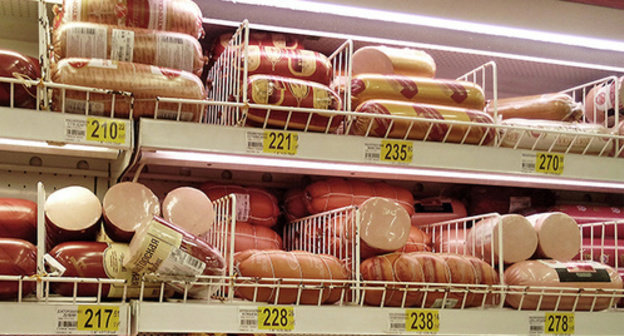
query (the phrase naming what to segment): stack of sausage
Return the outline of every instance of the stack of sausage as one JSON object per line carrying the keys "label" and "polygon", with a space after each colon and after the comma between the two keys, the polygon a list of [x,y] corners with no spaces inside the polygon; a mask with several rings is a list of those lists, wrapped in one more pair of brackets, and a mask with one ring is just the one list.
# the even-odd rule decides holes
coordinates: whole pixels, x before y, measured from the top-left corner
{"label": "stack of sausage", "polygon": [[128,117],[132,108],[133,118],[152,117],[157,113],[158,118],[192,121],[199,121],[203,110],[202,105],[169,103],[160,102],[156,111],[156,97],[203,99],[205,95],[205,88],[199,77],[203,69],[204,59],[201,47],[197,39],[203,35],[202,15],[198,6],[192,0],[150,1],[133,1],[121,2],[114,0],[65,0],[62,11],[58,12],[54,27],[53,40],[55,62],[52,71],[52,80],[59,83],[92,87],[114,91],[131,92],[134,98],[134,106],[128,97],[116,96],[113,101],[113,94],[90,94],[88,106],[85,92],[69,90],[65,92],[58,90],[54,96],[54,109],[84,114],[88,107],[89,114],[111,116],[113,107],[115,117]]}
{"label": "stack of sausage", "polygon": [[352,61],[353,77],[351,86],[352,104],[356,112],[370,113],[375,115],[405,117],[399,119],[364,117],[358,117],[353,124],[347,127],[350,134],[383,137],[438,141],[473,144],[486,144],[493,138],[493,133],[486,127],[477,127],[464,125],[410,120],[414,117],[435,120],[459,121],[489,124],[493,123],[492,117],[482,111],[485,105],[484,93],[478,85],[467,81],[435,79],[436,65],[431,56],[424,51],[409,49],[401,49],[383,46],[362,47],[354,53]]}
{"label": "stack of sausage", "polygon": [[[250,33],[249,40],[247,62],[248,76],[247,83],[241,85],[247,93],[249,103],[254,104],[327,110],[341,110],[341,99],[336,93],[328,87],[334,75],[332,64],[326,56],[320,53],[304,49],[300,40],[294,37],[281,34],[263,33]],[[249,108],[245,125],[255,127],[268,127],[321,132],[335,132],[342,120],[342,116],[320,113],[296,112],[288,110],[279,110],[267,108]],[[219,38],[215,47],[215,56],[217,57],[227,50],[230,35],[224,35]]]}

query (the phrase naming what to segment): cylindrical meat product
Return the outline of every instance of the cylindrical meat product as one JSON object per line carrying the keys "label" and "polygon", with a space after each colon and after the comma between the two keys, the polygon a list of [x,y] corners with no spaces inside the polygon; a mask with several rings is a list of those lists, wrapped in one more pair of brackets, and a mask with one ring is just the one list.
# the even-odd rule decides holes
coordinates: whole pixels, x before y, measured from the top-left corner
{"label": "cylindrical meat product", "polygon": [[432,239],[431,236],[417,227],[412,225],[410,228],[408,239],[404,246],[395,252],[402,252],[406,253],[413,252],[430,252],[431,250]]}
{"label": "cylindrical meat product", "polygon": [[283,203],[284,207],[284,211],[288,220],[290,221],[302,218],[307,216],[310,214],[306,207],[305,198],[305,190],[300,188],[294,188],[286,191]]}
{"label": "cylindrical meat product", "polygon": [[[593,223],[605,223],[605,224],[585,225],[582,229],[583,237],[602,237],[604,228],[604,237],[616,237],[620,238],[624,237],[624,222],[620,223],[619,222],[624,220],[624,207],[618,206],[612,206],[588,204],[561,204],[550,207],[548,211],[556,211],[565,213],[574,219],[579,225]],[[619,223],[606,223],[604,222],[615,222]],[[615,233],[617,227],[617,235]]]}
{"label": "cylindrical meat product", "polygon": [[[581,119],[583,111],[582,104],[575,102],[570,95],[562,93],[549,93],[547,94],[507,98],[497,100],[497,116],[501,119],[510,119],[514,118],[562,121],[576,121]],[[490,101],[486,110],[490,115],[494,116],[494,104]]]}
{"label": "cylindrical meat product", "polygon": [[432,57],[425,51],[406,48],[397,48],[385,46],[370,46],[358,49],[353,55],[352,60],[352,71],[353,75],[364,74],[362,73],[414,76],[434,78],[436,70],[436,65]]}
{"label": "cylindrical meat product", "polygon": [[[122,266],[123,260],[128,252],[128,244],[113,243],[109,244],[101,242],[76,242],[61,243],[48,253],[66,269],[62,277],[98,278],[103,279],[121,279],[126,281],[126,298],[139,298],[142,275],[128,270]],[[119,298],[123,296],[124,284],[102,284],[101,294],[103,298]],[[52,281],[51,286],[52,292],[65,296],[74,296],[74,282],[56,282]],[[77,296],[98,296],[98,283],[80,283],[77,287]],[[144,282],[144,288],[143,297],[150,298],[158,297],[160,293],[160,284],[156,283]],[[172,294],[167,291],[163,295],[168,296]]]}
{"label": "cylindrical meat product", "polygon": [[[479,284],[477,272],[472,262],[470,261],[462,255],[449,253],[435,254],[439,256],[445,261],[449,268],[450,272],[450,282],[456,284],[466,284],[468,285]],[[450,292],[446,297],[446,302],[443,306],[441,302],[433,307],[452,308],[469,307],[473,305],[473,299],[472,294],[468,294],[468,287],[460,287],[460,289],[464,289],[466,291],[454,292]],[[439,295],[440,299],[444,299],[444,295]]]}
{"label": "cylindrical meat product", "polygon": [[410,215],[414,213],[413,202],[414,204],[413,196],[409,190],[381,182],[379,183],[370,183],[358,180],[349,180],[338,178],[330,178],[311,183],[305,188],[306,196],[306,207],[310,213],[315,214],[353,205],[359,205],[368,199],[375,196],[389,198],[393,200],[404,208]]}
{"label": "cylindrical meat product", "polygon": [[108,189],[103,199],[103,210],[104,224],[107,235],[115,241],[122,242],[129,242],[138,228],[150,222],[154,216],[160,216],[161,211],[160,204],[158,199],[151,190],[142,184],[134,182],[123,182],[115,185]]}
{"label": "cylindrical meat product", "polygon": [[[203,36],[204,32],[202,26],[202,14],[200,8],[191,0],[149,0],[145,1],[129,0],[110,1],[106,0],[64,0],[62,16],[62,22],[70,22],[81,21],[108,24],[129,27],[146,28],[150,29],[185,33],[197,38]],[[59,24],[61,20],[57,20]]]}
{"label": "cylindrical meat product", "polygon": [[390,252],[403,248],[407,242],[410,233],[411,223],[408,213],[398,204],[392,200],[386,198],[374,197],[365,201],[359,206],[360,214],[360,229],[361,251],[361,258],[365,259],[374,255]]}
{"label": "cylindrical meat product", "polygon": [[[396,261],[395,269],[401,282],[404,281],[414,282],[410,279],[414,273],[413,268],[421,265],[424,276],[424,282],[435,284],[447,284],[452,282],[452,275],[451,270],[448,264],[443,257],[435,253],[419,252],[405,253]],[[450,293],[446,296],[447,300],[444,302],[446,290],[441,291],[431,287],[428,291],[423,291],[424,307],[447,308],[459,307],[462,304],[448,299],[453,297]],[[423,305],[420,302],[419,306]]]}
{"label": "cylindrical meat product", "polygon": [[[35,246],[29,242],[20,239],[6,238],[0,238],[0,275],[25,276],[33,276],[36,272],[37,254],[37,250]],[[0,281],[0,299],[16,299],[19,294],[19,283],[16,281]],[[22,298],[34,291],[36,282],[32,281],[22,281]]]}
{"label": "cylindrical meat product", "polygon": [[[401,253],[392,253],[369,258],[363,261],[360,266],[361,277],[365,281],[406,282],[425,282],[425,277],[423,269],[418,259],[409,259],[409,266],[404,259],[399,273],[397,266],[397,261],[404,255]],[[364,301],[367,305],[380,306],[383,298],[383,305],[393,307],[409,307],[419,305],[422,301],[423,293],[414,289],[416,286],[401,285],[391,286],[386,286],[384,298],[384,291],[380,285],[372,285],[364,284]]]}
{"label": "cylindrical meat product", "polygon": [[[235,236],[234,251],[237,252],[249,250],[278,250],[282,249],[282,239],[279,234],[270,228],[263,226],[250,224],[243,222],[237,222],[235,229]],[[228,234],[228,240],[230,237]]]}
{"label": "cylindrical meat product", "polygon": [[[188,233],[173,224],[169,223],[155,216],[152,221],[140,226],[131,240],[128,253],[124,259],[123,266],[139,274],[150,273],[156,273],[166,275],[179,276],[185,279],[195,280],[202,283],[188,287],[188,295],[195,298],[209,298],[219,287],[196,277],[199,276],[223,276],[225,272],[225,261],[220,252],[196,236]],[[185,289],[183,284],[177,283],[170,284],[176,291],[184,293]]]}
{"label": "cylindrical meat product", "polygon": [[[304,49],[301,40],[297,37],[292,35],[279,33],[251,32],[250,31],[248,45],[251,46],[262,46],[273,47],[283,49]],[[229,41],[233,38],[233,33],[226,33],[219,36],[219,38],[215,41],[212,52],[212,58],[215,62],[219,57],[228,47]]]}
{"label": "cylindrical meat product", "polygon": [[[500,285],[500,278],[497,271],[490,265],[484,261],[476,257],[468,255],[462,255],[465,259],[471,262],[476,272],[476,283],[483,285]],[[490,293],[484,294],[487,289],[479,289],[484,291],[484,292],[476,293],[472,293],[467,301],[466,306],[498,305],[500,301],[500,296],[495,293]]]}
{"label": "cylindrical meat product", "polygon": [[624,77],[620,77],[617,82],[611,81],[608,83],[595,86],[588,92],[585,98],[584,115],[586,121],[603,125],[609,127],[615,126],[616,91],[619,86],[619,91],[617,95],[618,100],[619,120],[624,120]]}
{"label": "cylindrical meat product", "polygon": [[459,224],[456,228],[453,224],[448,227],[443,226],[441,227],[436,227],[436,232],[434,236],[434,244],[435,252],[455,253],[462,254],[468,254],[469,252],[466,246],[467,235],[470,229],[464,229],[463,225]]}
{"label": "cylindrical meat product", "polygon": [[[79,58],[65,58],[56,63],[52,70],[52,80],[58,83],[129,92],[134,95],[133,118],[148,117],[155,117],[156,109],[156,97],[182,98],[200,100],[205,98],[205,89],[199,78],[191,73],[184,71],[142,64],[119,61]],[[54,99],[54,109],[59,112],[64,108],[66,112],[84,114],[86,107],[86,93],[73,90],[66,90],[64,100],[62,90],[55,90]],[[112,108],[113,94],[91,93],[89,97],[89,114],[109,116]],[[202,105],[188,104],[181,104],[180,120],[187,121],[198,121],[204,109]],[[176,119],[178,115],[179,103],[158,102],[158,119]],[[115,99],[115,117],[128,117],[130,112],[130,98],[117,95]]]}
{"label": "cylindrical meat product", "polygon": [[0,238],[13,238],[25,240],[36,244],[37,216],[37,204],[29,200],[13,198],[0,198]]}
{"label": "cylindrical meat product", "polygon": [[[569,153],[601,154],[599,153],[607,154],[611,153],[614,147],[614,142],[608,138],[586,135],[610,135],[609,130],[603,126],[594,124],[574,123],[557,121],[539,120],[541,121],[522,119],[509,119],[501,121],[501,125],[506,126],[531,128],[536,130],[527,131],[516,129],[503,128],[499,129],[501,144],[502,147],[525,149],[531,149],[544,151],[565,152],[569,148]],[[549,131],[554,131],[573,132],[578,134],[572,135],[561,134],[555,133],[546,133]]]}
{"label": "cylindrical meat product", "polygon": [[[310,108],[324,110],[341,110],[341,100],[339,96],[325,85],[309,81],[269,75],[254,75],[249,77],[247,86],[249,102],[255,104],[290,107]],[[324,132],[334,132],[343,120],[342,116],[322,113],[295,112],[279,110],[270,110],[259,108],[250,108],[247,115],[247,119],[256,124],[262,125],[266,122],[268,126],[282,128],[286,125],[288,129],[305,130]]]}
{"label": "cylindrical meat product", "polygon": [[163,218],[179,227],[189,233],[198,236],[202,236],[208,232],[211,228],[215,218],[215,214],[211,200],[207,197],[205,193],[198,189],[190,187],[180,187],[169,192],[163,201],[162,208]]}
{"label": "cylindrical meat product", "polygon": [[415,201],[414,206],[415,213],[411,216],[412,225],[421,226],[457,219],[467,217],[467,212],[463,203],[459,200],[442,197],[432,197]]}
{"label": "cylindrical meat product", "polygon": [[378,117],[372,117],[364,116],[358,117],[350,127],[350,134],[357,135],[368,135],[378,137],[385,137],[397,139],[402,139],[407,135],[407,139],[418,140],[426,139],[432,141],[440,141],[471,144],[488,143],[494,136],[494,132],[488,129],[487,124],[492,124],[494,120],[487,114],[477,110],[455,108],[446,106],[422,104],[388,100],[377,99],[366,101],[358,106],[354,111],[384,116],[395,116],[436,120],[471,122],[476,125],[451,125],[444,123],[435,123],[417,120],[403,120]]}
{"label": "cylindrical meat product", "polygon": [[223,185],[207,183],[199,187],[212,201],[233,193],[236,197],[236,218],[237,224],[242,222],[270,227],[275,225],[280,214],[277,198],[274,195],[260,188],[236,186],[237,185]]}
{"label": "cylindrical meat product", "polygon": [[317,52],[300,49],[286,49],[277,47],[265,46],[256,46],[250,45],[248,48],[248,73],[251,75],[258,74],[271,75],[298,79],[315,82],[328,86],[332,80],[333,74],[333,70],[332,65],[326,56]]}
{"label": "cylindrical meat product", "polygon": [[[534,253],[537,247],[538,241],[537,233],[531,224],[525,217],[514,214],[498,216],[481,220],[472,227],[467,236],[467,248],[469,253],[483,259],[489,263],[494,263],[496,266],[501,256],[505,264],[510,264],[525,260],[531,257]],[[499,239],[502,239],[502,257],[499,251]],[[499,225],[502,225],[502,237],[499,237]]]}
{"label": "cylindrical meat product", "polygon": [[[10,50],[4,50],[0,49],[0,77],[5,77],[14,79],[18,78],[37,80],[41,77],[41,74],[39,62],[35,59]],[[13,103],[15,107],[30,108],[34,108],[36,101],[36,87],[19,84],[14,84]],[[5,106],[10,106],[11,100],[11,84],[7,83],[0,83],[0,105]]]}
{"label": "cylindrical meat product", "polygon": [[84,241],[95,240],[95,237],[100,228],[99,222],[102,215],[102,205],[96,195],[87,188],[80,186],[70,186],[55,191],[49,195],[45,203],[44,208],[46,220],[46,242],[48,249],[62,242],[79,240]]}
{"label": "cylindrical meat product", "polygon": [[570,260],[579,253],[581,245],[581,233],[577,223],[569,216],[560,212],[550,212],[546,213],[537,214],[526,217],[536,230],[538,238],[538,245],[535,254],[535,258],[545,258],[566,261]]}
{"label": "cylindrical meat product", "polygon": [[[523,286],[522,291],[529,292],[524,294],[507,294],[506,303],[514,308],[519,308],[525,310],[553,310],[558,305],[558,310],[571,310],[575,307],[577,311],[589,310],[593,307],[594,312],[608,308],[613,299],[607,296],[597,297],[592,296],[590,292],[579,291],[578,288],[585,289],[600,289],[604,290],[596,293],[605,294],[608,289],[622,289],[623,285],[622,280],[614,269],[606,265],[591,261],[562,262],[551,260],[530,260],[517,263],[509,267],[505,272],[505,284],[515,286]],[[529,286],[556,287],[562,290],[553,289],[545,290],[538,309],[542,289],[523,288]],[[557,295],[561,293],[578,294],[569,296]],[[527,294],[532,292],[536,294]]]}
{"label": "cylindrical meat product", "polygon": [[145,64],[188,71],[201,76],[204,64],[201,46],[196,39],[186,34],[145,29],[139,28],[123,27],[84,22],[72,22],[62,25],[54,30],[53,41],[55,57],[57,61],[64,58],[73,57],[107,59]]}
{"label": "cylindrical meat product", "polygon": [[[346,280],[350,277],[343,264],[335,257],[324,254],[314,254],[302,251],[290,251],[292,252],[269,250],[264,251],[250,250],[235,254],[235,267],[238,274],[242,277],[253,277],[268,279],[282,278],[289,279],[297,279],[297,281],[283,281],[279,283],[293,285],[305,281],[306,285],[318,284],[325,287],[322,291],[315,289],[301,289],[299,304],[330,304],[339,301],[344,288],[340,288],[340,283],[324,283],[323,280]],[[257,290],[256,301],[283,304],[291,304],[297,302],[298,288],[280,288],[278,293],[276,286],[266,287],[253,287],[239,286],[236,290],[237,296],[250,300],[254,300],[254,291]],[[269,280],[265,281],[259,283],[274,283]],[[329,290],[329,285],[338,286]]]}
{"label": "cylindrical meat product", "polygon": [[578,260],[591,260],[605,264],[614,267],[618,269],[624,266],[624,241],[612,238],[590,237],[588,238],[583,238],[581,250],[579,254],[573,259]]}
{"label": "cylindrical meat product", "polygon": [[500,214],[516,213],[532,207],[546,207],[554,205],[555,196],[552,191],[541,189],[515,188],[488,186],[475,186],[470,188],[469,194],[468,215],[473,216],[496,212]]}
{"label": "cylindrical meat product", "polygon": [[351,85],[352,106],[356,106],[368,100],[377,99],[385,99],[448,106],[471,109],[482,110],[485,105],[485,99],[483,91],[478,85],[471,82],[456,80],[448,80],[409,76],[393,75],[384,75],[365,73],[353,77]]}

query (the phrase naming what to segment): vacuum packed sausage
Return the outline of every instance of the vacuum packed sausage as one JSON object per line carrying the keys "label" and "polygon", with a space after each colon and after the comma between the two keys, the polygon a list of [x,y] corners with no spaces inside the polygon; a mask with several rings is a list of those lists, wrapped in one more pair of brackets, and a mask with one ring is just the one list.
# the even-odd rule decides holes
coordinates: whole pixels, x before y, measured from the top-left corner
{"label": "vacuum packed sausage", "polygon": [[280,76],[282,77],[300,79],[319,83],[328,86],[332,80],[333,74],[332,65],[326,56],[317,52],[300,49],[289,49],[267,46],[256,46],[250,45],[248,48],[248,71],[249,75],[259,74]]}
{"label": "vacuum packed sausage", "polygon": [[371,46],[361,48],[354,52],[352,58],[352,68],[353,76],[364,73],[396,75],[416,76],[433,78],[436,72],[436,64],[432,57],[425,51],[406,48],[399,48],[384,46]]}
{"label": "vacuum packed sausage", "polygon": [[13,198],[0,198],[0,238],[13,238],[25,240],[36,244],[37,216],[37,204],[29,200]]}
{"label": "vacuum packed sausage", "polygon": [[208,183],[200,186],[200,189],[213,201],[233,193],[236,198],[236,218],[237,224],[242,222],[261,226],[271,227],[275,225],[280,214],[277,199],[274,195],[260,188],[236,186],[237,185],[223,185]]}
{"label": "vacuum packed sausage", "polygon": [[[575,102],[570,95],[562,93],[551,93],[539,95],[497,99],[497,116],[501,119],[510,119],[514,118],[561,121],[576,121],[581,119],[583,111],[582,104]],[[487,112],[494,117],[495,110],[494,105],[491,101],[487,107]]]}
{"label": "vacuum packed sausage", "polygon": [[[37,248],[31,243],[21,239],[5,238],[0,238],[0,275],[19,276],[31,276],[36,273],[37,255]],[[16,281],[0,281],[0,299],[16,299],[19,294],[19,283]],[[32,281],[22,281],[22,298],[34,291],[36,282]]]}
{"label": "vacuum packed sausage", "polygon": [[159,216],[161,212],[159,200],[150,189],[142,184],[135,182],[123,182],[115,185],[108,189],[103,199],[103,210],[104,224],[107,235],[111,237],[114,241],[123,242],[129,242],[137,229],[141,226],[150,222],[154,216]]}
{"label": "vacuum packed sausage", "polygon": [[622,120],[624,116],[624,77],[620,77],[617,81],[617,83],[613,81],[594,86],[587,94],[585,98],[584,113],[585,120],[593,123],[602,124],[607,127],[611,127],[615,126],[616,86],[619,87],[619,91],[617,95],[618,100],[619,120]]}
{"label": "vacuum packed sausage", "polygon": [[579,253],[581,242],[581,233],[577,223],[569,216],[560,212],[551,212],[547,213],[535,214],[526,217],[536,230],[538,238],[538,245],[535,253],[535,257],[540,258],[546,258],[564,261],[570,260]]}
{"label": "vacuum packed sausage", "polygon": [[204,236],[211,228],[215,218],[215,213],[212,202],[201,190],[190,187],[179,187],[169,192],[163,201],[162,206],[162,211],[164,219],[178,226],[182,229],[191,234],[198,236]]}
{"label": "vacuum packed sausage", "polygon": [[86,241],[95,240],[95,237],[100,228],[99,222],[102,215],[102,206],[100,201],[94,193],[85,187],[79,186],[71,186],[59,189],[50,194],[45,202],[44,207],[46,222],[46,244],[49,249],[57,244],[67,241]]}

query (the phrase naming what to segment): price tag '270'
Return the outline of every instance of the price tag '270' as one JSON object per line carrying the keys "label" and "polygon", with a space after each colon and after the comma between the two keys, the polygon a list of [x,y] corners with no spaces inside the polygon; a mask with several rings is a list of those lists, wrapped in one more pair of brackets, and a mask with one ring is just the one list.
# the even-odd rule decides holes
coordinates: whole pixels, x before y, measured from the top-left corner
{"label": "price tag '270'", "polygon": [[535,167],[535,171],[539,173],[552,174],[560,175],[563,173],[564,165],[564,154],[538,152],[536,155]]}
{"label": "price tag '270'", "polygon": [[380,160],[385,162],[406,163],[411,163],[413,158],[413,142],[409,141],[395,140],[382,140],[381,145]]}
{"label": "price tag '270'", "polygon": [[87,128],[86,139],[89,141],[108,143],[124,144],[126,136],[126,122],[100,118],[89,117],[87,120]]}
{"label": "price tag '270'", "polygon": [[265,131],[263,137],[263,152],[268,153],[281,154],[294,155],[297,153],[298,145],[298,136],[295,132],[273,131]]}
{"label": "price tag '270'", "polygon": [[293,307],[267,306],[260,306],[258,309],[258,330],[271,330],[292,331],[294,328],[294,311]]}

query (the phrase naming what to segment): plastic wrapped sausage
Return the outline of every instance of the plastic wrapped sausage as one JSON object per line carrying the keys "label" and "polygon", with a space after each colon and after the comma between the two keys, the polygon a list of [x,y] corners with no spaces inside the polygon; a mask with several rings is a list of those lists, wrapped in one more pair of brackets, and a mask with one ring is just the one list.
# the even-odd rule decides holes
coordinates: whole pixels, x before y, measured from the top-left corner
{"label": "plastic wrapped sausage", "polygon": [[275,196],[263,189],[251,187],[245,187],[234,185],[223,185],[207,183],[199,187],[213,201],[230,194],[234,194],[237,202],[236,216],[237,224],[242,222],[261,226],[271,227],[275,225],[280,214],[277,200]]}
{"label": "plastic wrapped sausage", "polygon": [[436,70],[436,64],[432,57],[424,51],[406,48],[397,48],[385,46],[371,46],[358,49],[353,55],[352,60],[352,66],[353,76],[364,73],[415,76],[434,78]]}
{"label": "plastic wrapped sausage", "polygon": [[551,212],[547,213],[536,214],[526,217],[536,230],[538,238],[538,245],[535,253],[535,257],[540,258],[546,258],[564,261],[570,260],[579,253],[581,242],[581,233],[577,223],[569,216],[560,212]]}
{"label": "plastic wrapped sausage", "polygon": [[605,264],[619,269],[620,267],[624,266],[624,241],[618,239],[597,237],[592,238],[583,238],[581,250],[579,254],[573,260],[591,260]]}
{"label": "plastic wrapped sausage", "polygon": [[[250,32],[248,44],[250,46],[262,46],[273,47],[283,49],[303,49],[302,41],[297,37],[293,35],[278,33]],[[215,62],[219,57],[228,47],[228,43],[232,39],[233,35],[232,33],[225,33],[218,37],[213,46],[212,54],[212,58]]]}
{"label": "plastic wrapped sausage", "polygon": [[433,197],[429,198],[416,200],[414,204],[415,213],[411,216],[412,225],[420,226],[442,222],[466,217],[467,215],[466,209],[463,203],[459,200],[442,197]]}
{"label": "plastic wrapped sausage", "polygon": [[413,252],[430,252],[431,250],[432,239],[431,236],[417,227],[412,225],[409,232],[408,239],[404,246],[395,252],[402,252],[406,253]]}
{"label": "plastic wrapped sausage", "polygon": [[469,252],[466,246],[466,241],[468,233],[470,229],[465,229],[460,225],[457,227],[452,226],[448,229],[440,229],[438,228],[437,232],[434,236],[434,244],[435,252],[441,252],[452,253],[465,254],[469,253]]}
{"label": "plastic wrapped sausage", "polygon": [[[360,214],[360,231],[361,249],[360,254],[363,259],[379,254],[391,252],[403,248],[407,242],[410,233],[411,225],[409,215],[399,204],[390,199],[378,197],[374,197],[365,201],[359,206]],[[349,236],[343,236],[343,239],[348,239]]]}
{"label": "plastic wrapped sausage", "polygon": [[[249,250],[278,250],[282,249],[282,239],[278,233],[267,227],[259,225],[255,225],[243,222],[237,222],[235,229],[235,236],[234,251],[237,252]],[[229,234],[228,236],[228,242],[229,240]]]}
{"label": "plastic wrapped sausage", "polygon": [[309,212],[306,207],[305,200],[305,190],[301,188],[294,188],[286,191],[286,192],[283,198],[283,205],[285,214],[288,220],[290,221],[308,216]]}
{"label": "plastic wrapped sausage", "polygon": [[[10,50],[4,50],[0,49],[0,77],[12,78],[13,79],[20,78],[36,80],[41,76],[41,72],[39,62],[35,59]],[[14,84],[13,103],[15,107],[30,108],[35,108],[36,92],[36,86],[28,86],[21,84]],[[8,83],[0,83],[0,106],[10,106],[11,102],[11,85]]]}
{"label": "plastic wrapped sausage", "polygon": [[617,84],[613,81],[595,86],[588,92],[585,98],[584,115],[586,121],[611,127],[615,126],[616,86],[619,86],[619,92],[617,93],[619,104],[618,108],[619,112],[619,120],[624,120],[624,77],[620,77]]}
{"label": "plastic wrapped sausage", "polygon": [[37,204],[29,200],[13,198],[0,198],[0,238],[13,238],[25,240],[36,244],[37,214]]}
{"label": "plastic wrapped sausage", "polygon": [[[561,121],[576,121],[581,119],[583,111],[582,104],[575,102],[570,95],[562,93],[551,93],[539,95],[527,96],[499,99],[497,102],[497,115],[502,119],[510,119],[514,118]],[[487,107],[487,112],[494,117],[494,106],[491,101]]]}
{"label": "plastic wrapped sausage", "polygon": [[[25,276],[30,276],[36,274],[36,262],[37,250],[35,246],[29,242],[20,239],[6,238],[0,238],[0,275]],[[19,283],[16,281],[0,281],[0,299],[16,299],[19,294]],[[36,282],[32,281],[24,281],[22,284],[22,298],[34,291]]]}
{"label": "plastic wrapped sausage", "polygon": [[[483,285],[500,285],[500,278],[498,273],[494,268],[484,261],[476,257],[464,254],[462,257],[471,262],[476,272],[476,283]],[[466,306],[496,305],[500,303],[500,296],[495,293],[471,293],[467,299]],[[480,290],[485,290],[480,288]]]}
{"label": "plastic wrapped sausage", "polygon": [[259,74],[270,75],[292,78],[315,82],[328,86],[332,80],[333,74],[332,65],[326,56],[317,52],[300,49],[290,49],[267,46],[256,46],[250,45],[248,48],[248,69],[249,75]]}
{"label": "plastic wrapped sausage", "polygon": [[201,190],[190,187],[179,187],[169,192],[163,201],[162,208],[163,218],[167,221],[172,223],[189,233],[200,237],[206,234],[212,227],[215,217],[215,213],[212,202]]}
{"label": "plastic wrapped sausage", "polygon": [[111,237],[114,241],[123,242],[129,242],[138,228],[150,222],[154,216],[160,216],[161,211],[160,204],[158,199],[151,190],[142,184],[135,182],[123,182],[115,185],[108,189],[103,199],[103,210],[104,224],[107,235]]}
{"label": "plastic wrapped sausage", "polygon": [[[556,211],[565,213],[571,217],[579,224],[598,223],[620,221],[624,220],[624,207],[592,204],[559,204],[549,208],[549,211]],[[599,225],[586,226],[582,228],[583,237],[602,237],[604,228],[604,237],[616,237],[616,227],[617,229],[617,238],[624,238],[624,222],[623,223]]]}

